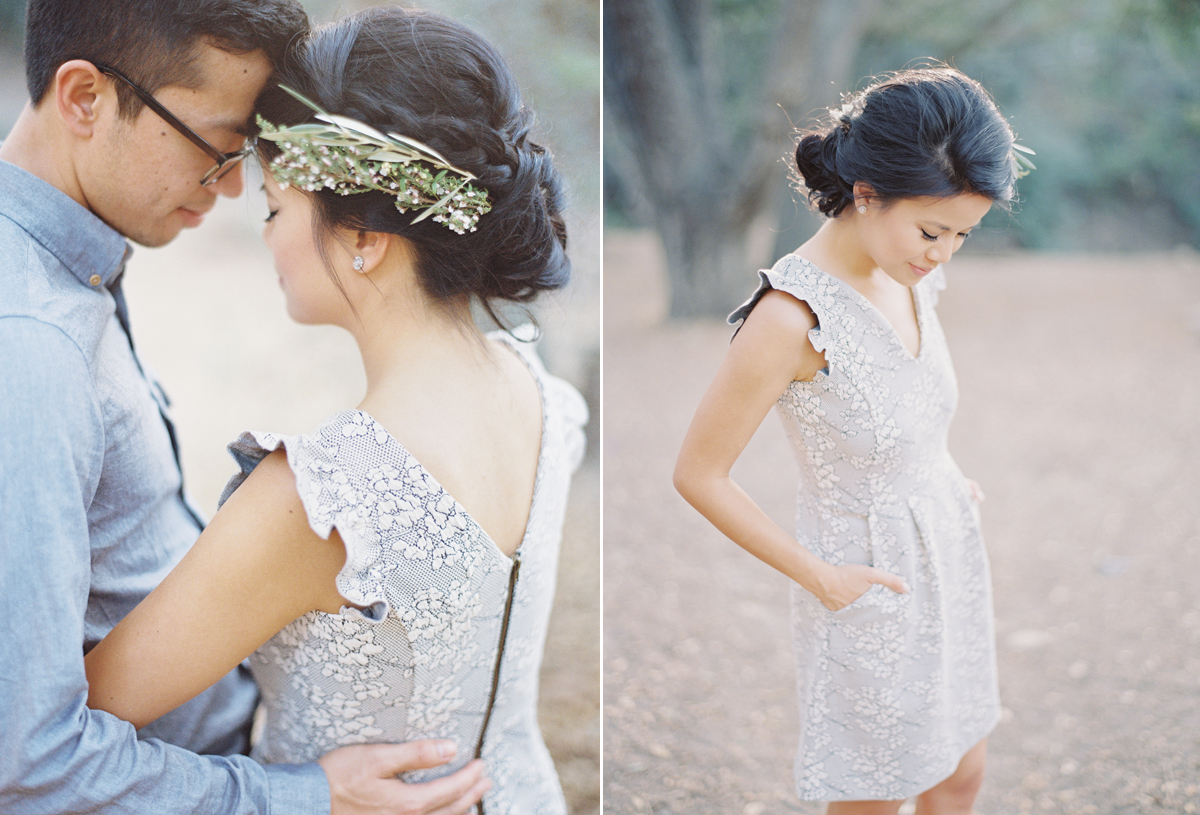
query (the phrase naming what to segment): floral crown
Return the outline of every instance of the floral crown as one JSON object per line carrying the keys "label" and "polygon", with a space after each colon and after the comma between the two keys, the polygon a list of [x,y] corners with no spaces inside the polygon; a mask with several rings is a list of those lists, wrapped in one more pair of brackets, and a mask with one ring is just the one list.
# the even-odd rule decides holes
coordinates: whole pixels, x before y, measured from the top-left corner
{"label": "floral crown", "polygon": [[290,185],[311,192],[326,188],[345,196],[374,190],[396,196],[396,208],[402,213],[423,210],[411,223],[416,223],[428,217],[459,234],[475,230],[478,219],[492,209],[487,192],[470,184],[477,176],[452,165],[433,149],[413,139],[394,133],[385,134],[357,120],[329,113],[293,89],[280,85],[282,89],[316,112],[316,118],[324,124],[306,123],[283,128],[276,127],[258,115],[259,138],[279,143],[281,153],[269,162],[271,175],[285,188]]}

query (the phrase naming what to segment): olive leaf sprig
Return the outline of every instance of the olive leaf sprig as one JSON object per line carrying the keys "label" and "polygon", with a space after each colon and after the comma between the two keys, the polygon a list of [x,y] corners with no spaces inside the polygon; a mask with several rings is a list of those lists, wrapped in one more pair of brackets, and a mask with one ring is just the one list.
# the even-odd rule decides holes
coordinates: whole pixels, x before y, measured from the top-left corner
{"label": "olive leaf sprig", "polygon": [[429,217],[459,234],[475,230],[480,217],[490,211],[491,204],[486,191],[470,184],[474,175],[453,165],[434,149],[411,138],[394,133],[384,133],[360,121],[328,112],[293,89],[280,85],[282,89],[316,112],[318,122],[279,128],[259,116],[260,138],[278,143],[282,152],[270,162],[270,174],[281,184],[312,192],[328,188],[344,196],[374,190],[396,196],[396,207],[401,212],[424,210],[412,223],[416,223]]}
{"label": "olive leaf sprig", "polygon": [[1037,168],[1027,156],[1036,155],[1035,151],[1020,144],[1014,143],[1012,146],[1014,159],[1017,165],[1017,179],[1023,178]]}

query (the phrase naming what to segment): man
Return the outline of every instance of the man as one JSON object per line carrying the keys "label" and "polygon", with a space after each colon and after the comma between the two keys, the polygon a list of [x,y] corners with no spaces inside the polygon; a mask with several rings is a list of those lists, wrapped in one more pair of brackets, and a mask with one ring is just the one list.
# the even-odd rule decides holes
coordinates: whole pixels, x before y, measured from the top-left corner
{"label": "man", "polygon": [[171,569],[198,534],[199,522],[183,497],[174,437],[161,391],[144,373],[132,348],[120,282],[131,240],[150,247],[168,243],[185,227],[198,226],[220,195],[237,196],[242,188],[240,161],[254,100],[289,43],[307,24],[296,0],[29,0],[26,38],[27,78],[31,101],[0,148],[0,522],[0,739],[0,810],[6,813],[119,812],[155,813],[301,813],[466,812],[488,787],[478,763],[428,785],[403,785],[395,773],[445,763],[454,748],[442,742],[345,747],[304,766],[262,766],[243,756],[257,690],[237,670],[200,697],[135,734],[132,725],[88,708],[83,655]]}

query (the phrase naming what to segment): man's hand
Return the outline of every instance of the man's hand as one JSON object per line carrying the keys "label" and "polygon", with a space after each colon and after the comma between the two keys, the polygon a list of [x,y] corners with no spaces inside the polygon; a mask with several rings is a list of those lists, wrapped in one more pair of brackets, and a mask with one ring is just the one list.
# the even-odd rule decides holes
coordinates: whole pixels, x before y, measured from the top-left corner
{"label": "man's hand", "polygon": [[397,773],[442,765],[453,758],[456,751],[453,742],[428,740],[397,744],[354,745],[336,749],[318,759],[318,763],[326,773],[331,791],[331,815],[465,815],[491,787],[491,781],[483,776],[483,763],[476,759],[452,775],[424,783],[408,784],[395,777]]}

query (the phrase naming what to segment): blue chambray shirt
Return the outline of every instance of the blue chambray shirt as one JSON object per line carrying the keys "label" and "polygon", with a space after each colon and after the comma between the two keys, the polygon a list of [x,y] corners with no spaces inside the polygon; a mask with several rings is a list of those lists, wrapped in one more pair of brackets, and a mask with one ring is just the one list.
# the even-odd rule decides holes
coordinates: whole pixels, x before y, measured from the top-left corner
{"label": "blue chambray shirt", "polygon": [[83,655],[165,576],[198,536],[198,526],[181,493],[181,477],[164,420],[162,392],[143,373],[118,320],[109,286],[121,271],[130,249],[124,238],[61,191],[10,163],[0,161],[0,627],[0,811],[7,813],[273,813],[328,813],[330,789],[316,764],[263,766],[242,755],[257,691],[240,668],[193,701],[137,732],[127,722],[88,708]]}

